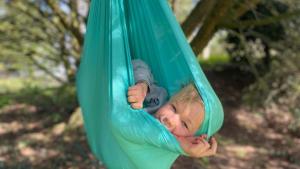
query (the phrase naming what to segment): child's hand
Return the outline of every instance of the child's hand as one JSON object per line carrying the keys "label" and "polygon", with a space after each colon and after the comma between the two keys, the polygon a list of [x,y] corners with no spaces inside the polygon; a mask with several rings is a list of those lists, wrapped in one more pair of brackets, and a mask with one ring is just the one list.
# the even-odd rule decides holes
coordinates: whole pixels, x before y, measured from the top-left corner
{"label": "child's hand", "polygon": [[190,136],[192,137],[177,137],[178,141],[179,141],[182,148],[186,153],[192,157],[196,157],[197,158],[211,156],[216,154],[217,148],[217,143],[215,138],[213,136],[208,143],[205,139],[206,136],[204,135],[201,136],[197,137]]}
{"label": "child's hand", "polygon": [[129,103],[131,103],[131,107],[135,109],[139,109],[143,108],[143,102],[146,96],[148,89],[148,85],[146,83],[142,82],[141,83],[137,83],[136,85],[129,87],[128,92],[128,98],[127,98]]}

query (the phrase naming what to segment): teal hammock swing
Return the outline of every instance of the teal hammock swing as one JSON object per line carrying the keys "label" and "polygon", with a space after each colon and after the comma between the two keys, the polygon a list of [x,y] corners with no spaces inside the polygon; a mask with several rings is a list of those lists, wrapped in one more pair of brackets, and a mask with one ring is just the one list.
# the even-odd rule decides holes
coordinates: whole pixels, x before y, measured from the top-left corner
{"label": "teal hammock swing", "polygon": [[112,169],[168,169],[179,155],[185,154],[174,136],[161,124],[153,117],[143,110],[133,110],[128,103],[126,95],[128,87],[134,85],[134,79],[131,60],[139,58],[146,62],[150,67],[157,84],[165,88],[170,96],[179,91],[183,84],[193,81],[203,100],[205,109],[205,119],[199,134],[206,134],[210,136],[219,130],[223,121],[223,112],[221,103],[209,83],[199,65],[189,45],[166,0],[92,0],[89,15],[87,29],[80,66],[77,75],[76,85],[79,102],[83,113],[84,125],[90,147],[95,156],[104,163],[107,168]]}

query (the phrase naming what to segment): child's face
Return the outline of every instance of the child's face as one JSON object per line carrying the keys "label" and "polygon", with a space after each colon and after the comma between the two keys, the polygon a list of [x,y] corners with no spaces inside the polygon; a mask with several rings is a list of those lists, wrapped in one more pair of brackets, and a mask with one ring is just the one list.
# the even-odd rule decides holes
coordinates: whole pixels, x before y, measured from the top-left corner
{"label": "child's face", "polygon": [[200,126],[203,120],[204,116],[204,111],[201,103],[197,102],[193,102],[193,103],[187,105],[180,102],[174,102],[176,101],[172,102],[169,102],[163,106],[155,113],[155,117],[173,134],[177,136],[193,136]]}

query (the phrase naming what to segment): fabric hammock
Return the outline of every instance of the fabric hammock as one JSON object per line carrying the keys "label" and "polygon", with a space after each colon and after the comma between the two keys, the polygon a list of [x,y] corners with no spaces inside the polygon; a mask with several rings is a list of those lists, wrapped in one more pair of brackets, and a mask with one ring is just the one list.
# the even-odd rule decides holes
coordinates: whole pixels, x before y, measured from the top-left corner
{"label": "fabric hammock", "polygon": [[189,45],[166,0],[92,0],[91,4],[85,41],[80,65],[76,80],[78,98],[83,112],[84,124],[89,144],[96,157],[104,163],[107,168],[112,169],[165,169],[170,168],[175,159],[180,155],[184,153],[174,136],[166,130],[164,126],[145,111],[132,109],[128,103],[126,94],[128,87],[134,84],[134,77],[131,63],[132,59],[140,58],[148,64],[158,85],[164,87],[172,97],[183,85],[193,80],[204,102],[206,124],[200,134],[206,133],[210,136],[220,129],[223,119],[223,112],[221,104],[201,69]]}

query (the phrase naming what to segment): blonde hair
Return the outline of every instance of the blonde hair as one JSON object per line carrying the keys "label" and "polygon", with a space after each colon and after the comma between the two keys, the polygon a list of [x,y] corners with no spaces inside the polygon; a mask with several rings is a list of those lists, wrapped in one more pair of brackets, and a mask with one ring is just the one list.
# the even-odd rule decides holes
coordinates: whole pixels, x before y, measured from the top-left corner
{"label": "blonde hair", "polygon": [[171,96],[170,102],[177,102],[186,103],[186,105],[197,102],[201,103],[201,104],[204,110],[204,106],[203,101],[196,88],[194,84],[195,83],[189,83],[184,87],[177,93],[172,97]]}

